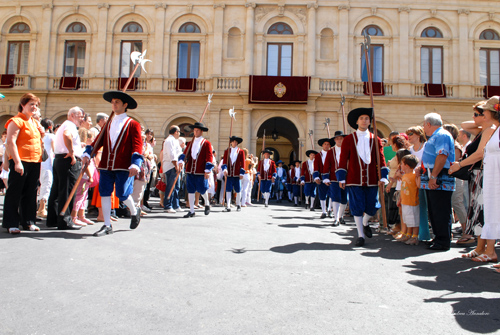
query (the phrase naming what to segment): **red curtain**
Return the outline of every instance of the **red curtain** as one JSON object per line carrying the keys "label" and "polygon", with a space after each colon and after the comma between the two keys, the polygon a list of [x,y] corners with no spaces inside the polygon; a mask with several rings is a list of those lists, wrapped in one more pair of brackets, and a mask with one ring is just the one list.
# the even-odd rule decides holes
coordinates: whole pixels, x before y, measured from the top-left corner
{"label": "red curtain", "polygon": [[483,90],[485,99],[489,99],[491,97],[496,95],[500,95],[500,86],[485,86]]}
{"label": "red curtain", "polygon": [[250,80],[249,103],[278,104],[307,104],[310,81],[310,77],[299,77],[269,76],[250,76]]}
{"label": "red curtain", "polygon": [[62,77],[61,76],[59,89],[64,90],[77,90],[79,89],[81,80],[80,77]]}
{"label": "red curtain", "polygon": [[444,84],[425,84],[424,87],[426,97],[446,97],[446,88]]}
{"label": "red curtain", "polygon": [[[137,86],[138,79],[135,77],[133,77],[127,88],[127,91],[132,91],[136,90]],[[119,78],[118,90],[122,91],[124,88],[128,80],[128,78]]]}
{"label": "red curtain", "polygon": [[[383,82],[372,82],[373,94],[375,96],[380,96],[385,95],[384,84]],[[363,93],[366,95],[370,95],[369,86],[367,82],[364,82],[363,85]]]}
{"label": "red curtain", "polygon": [[181,92],[195,92],[196,90],[196,78],[177,78],[176,85],[176,91]]}
{"label": "red curtain", "polygon": [[0,75],[0,88],[10,88],[14,87],[14,81],[15,75],[11,74],[4,74]]}

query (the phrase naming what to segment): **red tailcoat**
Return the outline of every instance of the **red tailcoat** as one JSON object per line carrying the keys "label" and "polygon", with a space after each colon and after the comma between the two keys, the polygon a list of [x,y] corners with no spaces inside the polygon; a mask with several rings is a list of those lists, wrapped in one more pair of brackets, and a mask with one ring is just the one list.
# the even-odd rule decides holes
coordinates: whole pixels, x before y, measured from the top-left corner
{"label": "red tailcoat", "polygon": [[227,166],[228,172],[228,177],[239,177],[242,171],[241,172],[242,168],[244,172],[244,160],[245,162],[244,154],[243,150],[237,148],[238,152],[236,161],[234,162],[230,161],[230,148],[229,148],[225,150],[223,158],[223,164]]}
{"label": "red tailcoat", "polygon": [[200,175],[204,175],[206,169],[209,170],[213,167],[213,160],[212,147],[211,143],[207,140],[203,138],[200,147],[197,158],[195,160],[191,155],[191,150],[192,146],[190,142],[186,145],[186,149],[184,151],[186,165],[185,169],[186,173],[191,174]]}
{"label": "red tailcoat", "polygon": [[272,180],[273,175],[276,174],[276,166],[274,161],[270,159],[270,166],[267,172],[265,171],[264,170],[263,164],[264,160],[261,160],[259,163],[258,172],[260,175],[261,180]]}
{"label": "red tailcoat", "polygon": [[[305,183],[309,183],[314,182],[314,180],[313,175],[314,171],[310,171],[309,168],[308,160],[307,160],[302,163],[301,172],[301,176],[304,176],[305,179],[304,180]],[[314,164],[313,167],[314,169]]]}
{"label": "red tailcoat", "polygon": [[112,147],[109,134],[109,130],[111,126],[111,122],[108,122],[107,127],[102,130],[104,132],[101,140],[98,144],[96,139],[92,145],[92,147],[97,146],[96,151],[103,147],[102,157],[98,168],[111,171],[114,170],[123,170],[127,171],[132,163],[136,164],[138,163],[132,161],[133,154],[142,155],[143,151],[143,146],[141,134],[141,127],[138,122],[129,117],[120,132],[113,149],[110,148]]}
{"label": "red tailcoat", "polygon": [[[375,137],[371,132],[370,135],[371,163],[367,166],[359,156],[357,151],[356,144],[358,140],[356,132],[347,136],[342,143],[340,160],[337,172],[337,177],[340,178],[339,174],[347,173],[346,179],[346,186],[377,186],[379,180],[377,168],[377,156],[375,141],[374,143]],[[386,167],[385,159],[383,153],[383,147],[379,138],[375,139],[379,141],[379,153],[381,167]]]}
{"label": "red tailcoat", "polygon": [[[319,177],[321,181],[321,176],[323,172],[324,168],[323,167],[323,163],[322,158],[323,150],[322,150],[317,154],[315,155],[314,164],[314,178]],[[326,160],[325,158],[325,162],[326,164]]]}
{"label": "red tailcoat", "polygon": [[[289,182],[293,185],[300,185],[300,175],[296,176],[295,173],[295,167],[293,167],[293,169],[291,171],[291,182]],[[297,180],[294,179],[297,178]]]}
{"label": "red tailcoat", "polygon": [[335,173],[338,168],[339,163],[337,160],[337,152],[338,148],[335,146],[330,150],[329,150],[325,160],[325,164],[324,164],[322,173],[324,177],[329,179],[332,183],[337,181]]}

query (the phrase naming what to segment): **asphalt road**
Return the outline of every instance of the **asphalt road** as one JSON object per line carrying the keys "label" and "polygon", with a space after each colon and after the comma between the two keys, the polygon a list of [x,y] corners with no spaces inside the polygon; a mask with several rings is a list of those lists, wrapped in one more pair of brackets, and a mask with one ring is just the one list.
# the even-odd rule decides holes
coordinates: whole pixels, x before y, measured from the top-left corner
{"label": "asphalt road", "polygon": [[330,227],[331,219],[319,220],[319,211],[313,212],[283,204],[270,203],[269,209],[259,205],[238,212],[222,213],[220,207],[213,207],[211,215],[205,216],[200,209],[194,218],[183,219],[184,213],[168,214],[156,209],[133,232],[128,228],[130,219],[119,219],[113,235],[98,238],[91,235],[100,226],[90,226],[77,231],[59,231],[42,227],[42,232],[24,232],[16,238],[2,231],[0,235],[0,334],[391,334],[432,334],[493,333],[500,331],[500,274],[493,272],[490,265],[481,265],[459,258],[464,248],[453,248],[447,252],[429,252],[424,245],[409,246],[393,241],[390,236],[375,234],[363,248],[354,247],[355,226],[352,222],[340,227]]}

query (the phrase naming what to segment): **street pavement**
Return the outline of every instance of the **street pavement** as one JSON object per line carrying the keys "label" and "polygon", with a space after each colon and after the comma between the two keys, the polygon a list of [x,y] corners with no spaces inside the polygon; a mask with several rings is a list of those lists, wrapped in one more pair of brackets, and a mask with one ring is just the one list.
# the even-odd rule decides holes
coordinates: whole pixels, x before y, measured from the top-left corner
{"label": "street pavement", "polygon": [[498,333],[500,329],[500,274],[494,272],[490,265],[480,265],[459,257],[466,249],[454,247],[449,252],[429,252],[425,245],[409,246],[393,241],[391,237],[377,233],[361,248],[354,246],[355,226],[351,219],[346,226],[331,227],[332,219],[321,220],[319,211],[314,212],[290,205],[271,203],[267,209],[262,205],[246,208],[239,212],[223,213],[221,207],[213,207],[208,217],[199,209],[194,218],[182,219],[184,213],[168,214],[157,208],[143,219],[136,230],[129,230],[130,219],[120,219],[114,226],[115,234],[102,237],[91,236],[100,226],[89,226],[77,231],[56,231],[40,223],[41,232],[23,232],[18,237],[0,232],[0,334],[392,334],[429,334]]}

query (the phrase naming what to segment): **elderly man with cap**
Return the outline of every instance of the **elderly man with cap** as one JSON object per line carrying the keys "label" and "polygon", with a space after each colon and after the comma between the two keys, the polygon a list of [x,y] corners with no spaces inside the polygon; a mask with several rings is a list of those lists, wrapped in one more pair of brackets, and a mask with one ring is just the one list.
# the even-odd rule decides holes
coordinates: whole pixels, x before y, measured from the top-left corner
{"label": "elderly man with cap", "polygon": [[190,210],[184,217],[189,218],[195,216],[194,206],[195,200],[195,191],[201,194],[205,203],[205,209],[204,214],[207,215],[210,213],[210,203],[207,191],[208,191],[209,187],[208,179],[211,172],[214,167],[213,160],[213,149],[211,143],[202,136],[204,131],[208,131],[208,129],[202,122],[197,122],[193,125],[189,127],[194,131],[194,137],[191,142],[187,145],[179,161],[185,161],[186,187],[188,195]]}
{"label": "elderly man with cap", "polygon": [[332,226],[338,226],[340,223],[345,224],[343,217],[343,215],[347,205],[347,193],[345,189],[340,188],[335,173],[338,168],[341,154],[341,148],[345,135],[341,130],[335,132],[334,137],[331,139],[336,143],[328,153],[326,158],[322,177],[325,184],[329,186],[329,190],[328,193],[333,205],[333,210],[335,217],[335,219]]}
{"label": "elderly man with cap", "polygon": [[276,170],[277,176],[274,185],[276,196],[277,202],[280,203],[282,202],[283,190],[284,192],[286,182],[287,180],[287,172],[283,167],[283,161],[279,160],[276,163],[277,167]]}
{"label": "elderly man with cap", "polygon": [[[365,242],[365,237],[372,238],[372,232],[369,226],[369,219],[375,215],[380,205],[378,201],[378,184],[387,182],[388,170],[384,158],[381,140],[368,130],[372,121],[373,108],[358,108],[351,111],[348,115],[348,124],[357,131],[347,136],[342,143],[340,158],[336,175],[340,188],[344,190],[346,186],[349,197],[350,209],[356,223],[358,234],[358,238],[356,242],[356,246],[363,246]],[[381,172],[382,178],[378,181],[377,160],[377,155],[379,155],[381,167]],[[377,153],[375,141],[379,142],[379,150]]]}
{"label": "elderly man with cap", "polygon": [[236,191],[236,201],[237,211],[241,211],[241,182],[240,182],[245,174],[245,156],[243,151],[237,146],[244,140],[241,138],[233,135],[230,139],[230,148],[226,149],[223,156],[223,161],[222,170],[225,177],[227,177],[227,182],[225,187],[226,191],[226,208],[222,211],[226,212],[230,212],[232,190]]}
{"label": "elderly man with cap", "polygon": [[276,175],[276,166],[274,161],[269,158],[272,153],[272,151],[266,148],[263,152],[264,159],[258,163],[259,165],[257,175],[261,184],[261,192],[263,195],[265,202],[265,207],[268,207],[268,203],[271,191],[272,184],[275,182]]}
{"label": "elderly man with cap", "polygon": [[326,138],[318,140],[318,144],[322,147],[322,151],[315,157],[314,164],[314,171],[313,176],[314,180],[318,185],[318,193],[320,201],[322,212],[321,219],[325,219],[327,215],[326,198],[328,190],[328,186],[324,183],[323,183],[321,178],[323,173],[325,163],[328,152],[330,151],[331,145],[330,139]]}
{"label": "elderly man with cap", "polygon": [[98,167],[100,171],[99,190],[101,197],[101,203],[104,220],[104,225],[93,236],[100,236],[113,234],[111,223],[111,195],[114,189],[117,197],[129,208],[131,216],[130,229],[136,229],[140,222],[140,209],[136,208],[131,195],[133,191],[134,178],[139,172],[143,161],[142,148],[141,125],[127,115],[127,110],[137,108],[137,102],[128,94],[118,91],[110,91],[103,94],[104,100],[110,102],[114,115],[113,119],[101,130],[103,136],[97,138],[92,145],[86,147],[86,151],[83,157],[84,165],[89,158],[93,147],[98,150],[102,147],[102,157]]}
{"label": "elderly man with cap", "polygon": [[301,160],[297,160],[293,162],[295,166],[292,168],[291,175],[291,181],[293,189],[294,204],[294,208],[298,206],[298,200],[300,196],[300,191],[301,183],[300,179],[301,175]]}
{"label": "elderly man with cap", "polygon": [[314,212],[314,202],[316,194],[316,185],[314,182],[313,173],[314,175],[314,163],[315,157],[318,153],[317,151],[313,150],[306,151],[306,155],[309,159],[302,163],[301,174],[301,185],[304,185],[305,203],[306,203],[305,208],[308,208],[309,200],[310,198],[310,210]]}

